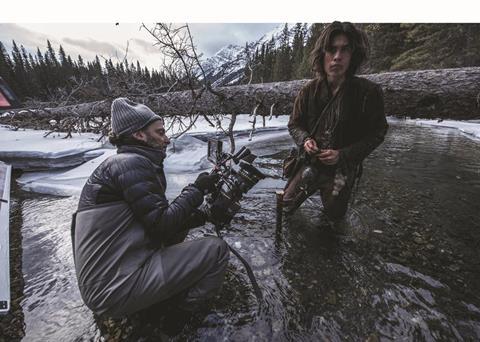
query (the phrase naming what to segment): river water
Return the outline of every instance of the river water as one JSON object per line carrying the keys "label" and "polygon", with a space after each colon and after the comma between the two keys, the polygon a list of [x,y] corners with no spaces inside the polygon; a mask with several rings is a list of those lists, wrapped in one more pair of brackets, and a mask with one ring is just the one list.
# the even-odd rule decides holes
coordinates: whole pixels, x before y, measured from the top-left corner
{"label": "river water", "polygon": [[[480,145],[453,130],[419,127],[394,121],[384,143],[364,162],[364,174],[352,206],[343,225],[343,234],[332,233],[323,215],[319,197],[315,196],[308,200],[294,216],[284,220],[281,229],[275,229],[275,190],[283,187],[284,182],[279,178],[281,162],[291,146],[291,140],[285,132],[269,140],[251,144],[250,148],[258,155],[257,164],[274,177],[262,181],[246,195],[240,211],[223,237],[249,261],[264,295],[263,306],[258,306],[243,265],[232,255],[223,289],[207,308],[187,320],[186,324],[175,332],[174,340],[228,341],[312,341],[327,339],[332,341],[359,340],[480,340],[480,256],[478,252],[480,240]],[[23,237],[23,269],[25,285],[22,304],[25,320],[25,341],[73,341],[115,339],[159,340],[162,321],[149,318],[149,323],[126,320],[98,323],[82,302],[76,285],[69,231],[70,217],[79,199],[37,195],[14,189],[12,196],[12,228],[21,225]],[[170,197],[179,193],[181,186],[195,179],[197,172],[168,175]],[[211,232],[211,226],[192,231],[191,239]]]}

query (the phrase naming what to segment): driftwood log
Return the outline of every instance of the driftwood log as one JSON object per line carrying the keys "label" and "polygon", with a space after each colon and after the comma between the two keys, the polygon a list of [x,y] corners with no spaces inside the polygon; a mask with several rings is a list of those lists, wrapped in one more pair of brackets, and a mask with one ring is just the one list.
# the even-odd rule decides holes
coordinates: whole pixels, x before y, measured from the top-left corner
{"label": "driftwood log", "polygon": [[[384,90],[386,114],[393,116],[419,118],[436,118],[467,119],[480,118],[480,67],[414,71],[393,72],[365,75],[361,76],[380,84]],[[294,100],[301,87],[309,80],[294,81],[221,87],[213,89],[215,93],[208,91],[203,91],[196,101],[193,112],[203,114],[210,114],[251,113],[255,110],[257,114],[266,115],[287,115],[291,113]],[[106,100],[61,107],[40,109],[34,112],[20,111],[15,112],[15,118],[20,120],[23,116],[40,119],[60,119],[73,116],[108,116],[110,111],[110,101]],[[186,115],[192,112],[193,97],[191,91],[154,94],[141,98],[131,99],[144,103],[161,115]]]}

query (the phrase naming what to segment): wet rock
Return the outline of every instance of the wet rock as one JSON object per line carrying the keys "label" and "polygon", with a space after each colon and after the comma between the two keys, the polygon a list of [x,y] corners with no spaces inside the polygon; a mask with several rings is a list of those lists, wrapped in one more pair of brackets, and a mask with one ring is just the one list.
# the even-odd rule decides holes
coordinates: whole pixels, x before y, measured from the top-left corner
{"label": "wet rock", "polygon": [[414,240],[415,243],[421,245],[425,244],[428,242],[423,239],[424,238],[419,237],[415,237]]}
{"label": "wet rock", "polygon": [[337,296],[336,292],[332,289],[327,293],[326,298],[325,297],[327,303],[332,305],[336,305],[337,303]]}
{"label": "wet rock", "polygon": [[402,256],[404,258],[408,259],[412,257],[413,256],[412,252],[408,250],[405,250],[401,252],[400,256]]}
{"label": "wet rock", "polygon": [[[258,272],[258,274],[259,276],[264,277],[268,277],[272,275],[272,269],[268,268],[266,268]],[[257,275],[257,272],[255,272],[256,273]]]}
{"label": "wet rock", "polygon": [[252,260],[252,265],[256,267],[260,267],[265,265],[265,260],[263,256],[259,254],[256,254],[252,257],[251,262]]}
{"label": "wet rock", "polygon": [[452,265],[448,267],[449,269],[450,270],[454,272],[456,272],[460,270],[460,267],[457,265]]}

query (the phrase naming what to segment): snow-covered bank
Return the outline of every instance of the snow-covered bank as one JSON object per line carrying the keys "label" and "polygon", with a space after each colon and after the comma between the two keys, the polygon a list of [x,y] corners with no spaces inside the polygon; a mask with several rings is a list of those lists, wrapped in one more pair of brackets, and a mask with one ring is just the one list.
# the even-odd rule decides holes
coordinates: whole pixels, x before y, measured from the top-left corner
{"label": "snow-covered bank", "polygon": [[70,167],[79,165],[104,153],[97,150],[102,148],[103,142],[97,142],[98,136],[94,134],[87,133],[83,134],[73,134],[72,138],[64,139],[65,133],[61,134],[52,134],[44,138],[45,131],[23,130],[14,131],[5,126],[0,126],[0,159],[10,165],[15,169],[30,170],[46,170]]}
{"label": "snow-covered bank", "polygon": [[409,124],[412,124],[424,126],[438,127],[454,129],[458,130],[467,137],[476,140],[480,140],[480,121],[476,120],[466,121],[444,120],[438,121],[440,120],[415,119],[409,119],[405,120],[401,120]]}
{"label": "snow-covered bank", "polygon": [[26,172],[16,181],[21,185],[23,190],[32,192],[62,196],[66,196],[79,195],[86,181],[98,165],[110,156],[116,153],[116,149],[102,149],[97,151],[102,154],[101,155],[79,166],[69,170],[62,170],[42,172]]}
{"label": "snow-covered bank", "polygon": [[[9,131],[10,140],[22,138],[25,143],[23,147],[16,150],[13,144],[8,144],[9,153],[19,156],[25,155],[28,150],[33,161],[37,158],[41,160],[46,155],[58,156],[59,155],[68,156],[68,151],[76,156],[81,147],[91,147],[95,149],[83,154],[90,157],[93,152],[95,158],[75,168],[66,170],[63,162],[55,166],[64,168],[58,170],[42,172],[26,172],[16,181],[27,191],[62,196],[79,195],[86,181],[95,168],[109,156],[115,153],[116,149],[98,149],[98,145],[88,145],[89,140],[99,138],[94,135],[82,134],[83,141],[77,136],[73,139],[56,139],[51,144],[51,139],[43,138],[44,131],[30,131],[21,132]],[[167,151],[167,157],[164,164],[167,174],[193,174],[213,167],[206,159],[207,143],[190,135],[194,134],[198,135],[215,133],[217,129],[209,125],[203,118],[199,119],[188,133],[173,140]],[[285,116],[266,120],[266,127],[264,131],[261,118],[257,118],[256,129],[251,142],[249,140],[248,131],[252,125],[250,115],[239,115],[235,124],[235,130],[240,135],[236,139],[237,149],[250,143],[255,143],[271,139],[286,134],[286,124],[289,119]],[[175,186],[178,181],[178,177],[172,180],[171,184]],[[223,125],[228,127],[229,119],[225,118]],[[177,125],[170,133],[171,134],[179,130]],[[63,144],[56,144],[59,140]],[[227,142],[225,150],[229,148]],[[0,150],[4,150],[2,143]],[[52,159],[52,163],[59,160]],[[18,138],[14,133],[19,133]]]}
{"label": "snow-covered bank", "polygon": [[[193,180],[195,175],[201,171],[209,169],[212,165],[206,160],[207,144],[203,141],[194,137],[190,134],[200,137],[204,135],[214,133],[217,129],[210,127],[204,120],[200,120],[191,132],[173,140],[167,152],[167,157],[165,161],[165,169],[168,177],[174,177],[169,180],[169,191],[175,192],[177,188]],[[91,152],[103,154],[78,167],[68,170],[61,170],[45,172],[25,173],[18,180],[24,190],[41,193],[64,196],[78,195],[87,179],[96,167],[109,156],[115,153],[115,149],[99,149]],[[240,115],[234,128],[238,131],[235,140],[237,150],[244,145],[251,147],[254,153],[259,150],[272,152],[280,147],[275,143],[289,134],[285,127],[289,117],[280,117],[267,122],[267,129],[258,129],[250,142],[248,131],[251,127],[249,115]],[[437,122],[436,120],[401,120],[389,117],[387,121],[426,126],[436,126],[457,129],[468,137],[480,140],[480,122],[448,121]],[[228,140],[225,144],[225,151],[229,151]],[[47,144],[44,148],[49,150],[53,147]],[[22,150],[29,148],[25,146]]]}
{"label": "snow-covered bank", "polygon": [[[102,155],[70,170],[61,170],[45,172],[26,172],[16,181],[21,185],[23,190],[39,193],[61,196],[66,196],[79,195],[87,179],[100,163],[110,156],[116,153],[116,149],[101,149]],[[194,179],[192,175],[197,175],[200,171],[209,169],[213,166],[207,159],[207,143],[189,135],[185,134],[179,138],[174,140],[167,150],[167,158],[165,159],[164,166],[168,177],[172,176],[173,178],[169,180],[169,190],[174,192],[178,190],[171,187],[180,188]],[[240,137],[236,140],[237,144],[237,150],[241,147],[252,143],[258,144],[280,138],[288,134],[286,130],[281,131],[277,130],[276,132],[269,131],[264,134],[260,131],[249,143],[248,136]],[[225,151],[228,151],[228,144],[226,144]]]}
{"label": "snow-covered bank", "polygon": [[[234,131],[252,130],[252,126],[253,116],[246,114],[237,115],[234,127]],[[203,117],[199,117],[192,127],[188,132],[190,133],[211,132],[215,132],[217,129],[209,124]],[[265,117],[265,127],[271,128],[280,127],[285,128],[288,122],[290,116],[286,116],[270,117]],[[177,122],[167,133],[172,135],[178,133],[180,129],[180,125]],[[255,128],[258,129],[263,127],[263,119],[261,116],[257,116],[255,122]],[[227,128],[230,122],[230,116],[225,116],[222,120],[222,126],[225,130]],[[165,127],[171,127],[168,119],[165,124]],[[190,123],[187,120],[185,123],[186,124]]]}

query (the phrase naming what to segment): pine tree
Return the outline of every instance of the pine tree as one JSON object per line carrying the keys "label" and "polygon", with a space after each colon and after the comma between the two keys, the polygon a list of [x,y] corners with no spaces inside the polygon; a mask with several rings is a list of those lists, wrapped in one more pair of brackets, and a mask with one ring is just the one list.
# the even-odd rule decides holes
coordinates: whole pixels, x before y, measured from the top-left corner
{"label": "pine tree", "polygon": [[87,69],[82,57],[80,56],[82,55],[78,55],[77,62],[77,71],[76,76],[80,77],[82,79],[86,77],[87,77]]}
{"label": "pine tree", "polygon": [[280,37],[280,46],[275,57],[275,60],[273,68],[273,81],[281,81],[290,80],[292,71],[291,54],[291,50],[289,42],[290,34],[288,24],[285,24],[284,28]]}
{"label": "pine tree", "polygon": [[292,62],[292,79],[299,79],[303,78],[303,71],[302,64],[304,52],[304,28],[301,23],[297,23],[294,28],[294,36],[292,46],[292,55],[293,53]]}
{"label": "pine tree", "polygon": [[22,97],[30,96],[27,85],[27,77],[25,65],[22,54],[15,41],[13,39],[12,44],[13,71],[14,75],[14,83],[10,85],[13,89],[17,96]]}
{"label": "pine tree", "polygon": [[144,77],[151,81],[151,76],[149,71],[147,67],[144,67],[144,69],[143,73]]}
{"label": "pine tree", "polygon": [[24,46],[21,44],[20,48],[24,65],[25,75],[25,95],[30,96],[28,97],[33,97],[37,96],[39,89],[39,85],[36,77],[35,76],[35,62],[30,54],[28,54]]}
{"label": "pine tree", "polygon": [[68,64],[68,63],[67,59],[66,54],[62,46],[60,44],[59,49],[59,60],[60,64],[62,67],[66,67]]}
{"label": "pine tree", "polygon": [[47,51],[45,54],[45,61],[51,64],[53,68],[54,67],[57,67],[59,64],[58,60],[57,60],[55,52],[49,40],[47,40]]}
{"label": "pine tree", "polygon": [[324,27],[324,24],[316,23],[311,25],[305,44],[304,53],[302,59],[301,66],[299,67],[298,74],[300,78],[309,78],[315,76],[312,71],[311,61],[310,60],[310,56],[320,35],[320,34]]}
{"label": "pine tree", "polygon": [[465,24],[465,53],[463,65],[466,66],[480,66],[480,23],[474,24]]}
{"label": "pine tree", "polygon": [[14,79],[13,64],[8,53],[7,52],[2,42],[0,42],[0,77],[2,77],[7,83],[8,84],[13,84]]}
{"label": "pine tree", "polygon": [[34,73],[39,89],[37,95],[43,98],[45,98],[51,94],[50,87],[50,83],[48,75],[48,71],[47,67],[45,63],[45,59],[41,52],[39,48],[37,48],[37,52],[35,57],[36,61],[36,65]]}
{"label": "pine tree", "polygon": [[273,73],[275,60],[276,58],[275,41],[273,37],[272,37],[268,44],[266,45],[265,60],[265,82],[272,82],[274,79],[274,75]]}
{"label": "pine tree", "polygon": [[387,71],[391,69],[393,60],[398,57],[401,53],[405,51],[405,45],[406,31],[401,24],[368,24],[363,27],[369,39],[370,51],[369,60],[364,71],[372,73]]}
{"label": "pine tree", "polygon": [[405,45],[402,53],[392,61],[392,65],[391,70],[420,69],[432,69],[458,67],[468,65],[478,65],[478,58],[480,51],[479,35],[477,24],[402,24],[401,26],[406,30]]}
{"label": "pine tree", "polygon": [[136,66],[136,74],[139,79],[143,79],[142,70],[141,66],[139,61],[137,59]]}
{"label": "pine tree", "polygon": [[98,56],[96,54],[95,59],[92,65],[93,76],[99,76],[101,77],[103,75],[102,70],[101,64]]}

